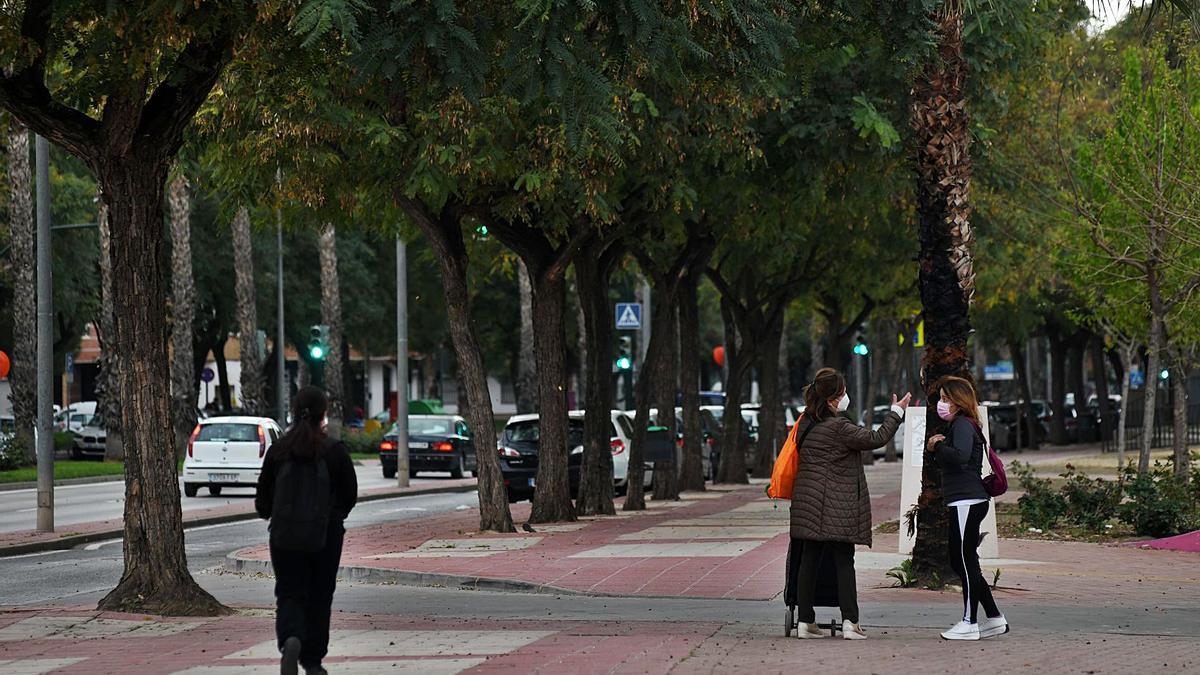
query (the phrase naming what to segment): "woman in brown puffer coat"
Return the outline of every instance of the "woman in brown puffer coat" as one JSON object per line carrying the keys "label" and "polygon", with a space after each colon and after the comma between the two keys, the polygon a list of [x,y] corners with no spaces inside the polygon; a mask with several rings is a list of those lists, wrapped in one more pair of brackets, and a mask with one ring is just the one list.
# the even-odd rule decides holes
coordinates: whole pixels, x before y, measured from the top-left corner
{"label": "woman in brown puffer coat", "polygon": [[798,447],[798,469],[794,484],[790,515],[791,538],[802,540],[802,552],[797,584],[798,638],[812,638],[824,636],[815,624],[814,596],[820,560],[823,555],[832,555],[836,566],[839,603],[843,620],[843,636],[847,639],[865,639],[866,635],[859,625],[855,575],[853,565],[855,544],[872,545],[870,498],[861,458],[861,452],[882,447],[897,432],[911,397],[908,393],[899,401],[893,394],[891,409],[876,432],[860,427],[842,415],[850,406],[844,377],[836,370],[827,368],[819,371],[805,391],[805,410]]}

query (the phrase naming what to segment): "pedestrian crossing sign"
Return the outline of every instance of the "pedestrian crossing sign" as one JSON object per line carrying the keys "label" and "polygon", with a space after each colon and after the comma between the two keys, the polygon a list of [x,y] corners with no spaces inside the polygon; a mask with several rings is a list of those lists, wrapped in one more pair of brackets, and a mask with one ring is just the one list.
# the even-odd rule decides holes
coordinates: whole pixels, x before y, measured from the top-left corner
{"label": "pedestrian crossing sign", "polygon": [[641,328],[642,306],[640,303],[616,303],[616,328],[619,330],[637,330]]}

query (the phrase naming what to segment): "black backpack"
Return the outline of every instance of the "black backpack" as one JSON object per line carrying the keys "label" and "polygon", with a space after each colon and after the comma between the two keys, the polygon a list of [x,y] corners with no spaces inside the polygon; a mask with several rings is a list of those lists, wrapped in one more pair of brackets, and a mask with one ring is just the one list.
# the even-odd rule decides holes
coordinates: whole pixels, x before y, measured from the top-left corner
{"label": "black backpack", "polygon": [[330,473],[324,456],[311,461],[298,462],[292,459],[283,461],[276,476],[271,519],[269,528],[271,546],[280,550],[311,553],[322,550],[325,546],[332,507],[332,493]]}

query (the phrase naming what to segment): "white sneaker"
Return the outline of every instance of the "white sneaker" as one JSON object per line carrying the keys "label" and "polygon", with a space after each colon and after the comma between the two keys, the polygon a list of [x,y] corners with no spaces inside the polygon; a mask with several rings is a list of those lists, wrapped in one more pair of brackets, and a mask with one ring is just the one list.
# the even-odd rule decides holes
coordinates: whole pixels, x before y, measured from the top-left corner
{"label": "white sneaker", "polygon": [[806,623],[800,622],[797,627],[797,638],[802,639],[817,639],[824,638],[825,634],[816,623]]}
{"label": "white sneaker", "polygon": [[964,620],[958,623],[947,631],[941,633],[941,638],[948,640],[980,640],[980,632],[979,625],[974,623],[970,623]]}
{"label": "white sneaker", "polygon": [[986,638],[993,637],[1005,634],[1009,631],[1009,626],[1004,616],[1002,615],[998,617],[982,619],[979,624],[979,632],[980,638]]}
{"label": "white sneaker", "polygon": [[842,628],[843,632],[843,638],[849,640],[863,640],[867,639],[867,635],[859,624],[852,623],[848,620],[844,620]]}

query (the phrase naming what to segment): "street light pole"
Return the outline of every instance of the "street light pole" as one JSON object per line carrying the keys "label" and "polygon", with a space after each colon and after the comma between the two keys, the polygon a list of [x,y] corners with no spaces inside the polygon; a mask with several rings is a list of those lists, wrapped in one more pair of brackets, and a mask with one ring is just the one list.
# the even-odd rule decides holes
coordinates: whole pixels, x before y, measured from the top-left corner
{"label": "street light pole", "polygon": [[277,232],[277,317],[276,358],[277,379],[276,383],[277,391],[277,421],[281,428],[287,428],[287,413],[289,398],[289,392],[287,386],[285,344],[284,284],[283,277],[284,270],[283,255],[282,220],[280,208],[276,206]]}
{"label": "street light pole", "polygon": [[406,246],[402,238],[398,235],[396,241],[396,283],[397,363],[396,367],[397,381],[397,418],[396,422],[397,436],[396,444],[397,454],[397,474],[399,487],[408,487],[410,483],[409,462],[408,405],[409,388],[408,365],[407,306],[407,275]]}
{"label": "street light pole", "polygon": [[36,428],[37,482],[37,509],[36,524],[38,532],[54,532],[54,440],[52,429],[52,365],[53,352],[52,259],[50,227],[49,149],[47,139],[37,134],[35,141],[36,184],[37,302],[37,424]]}

